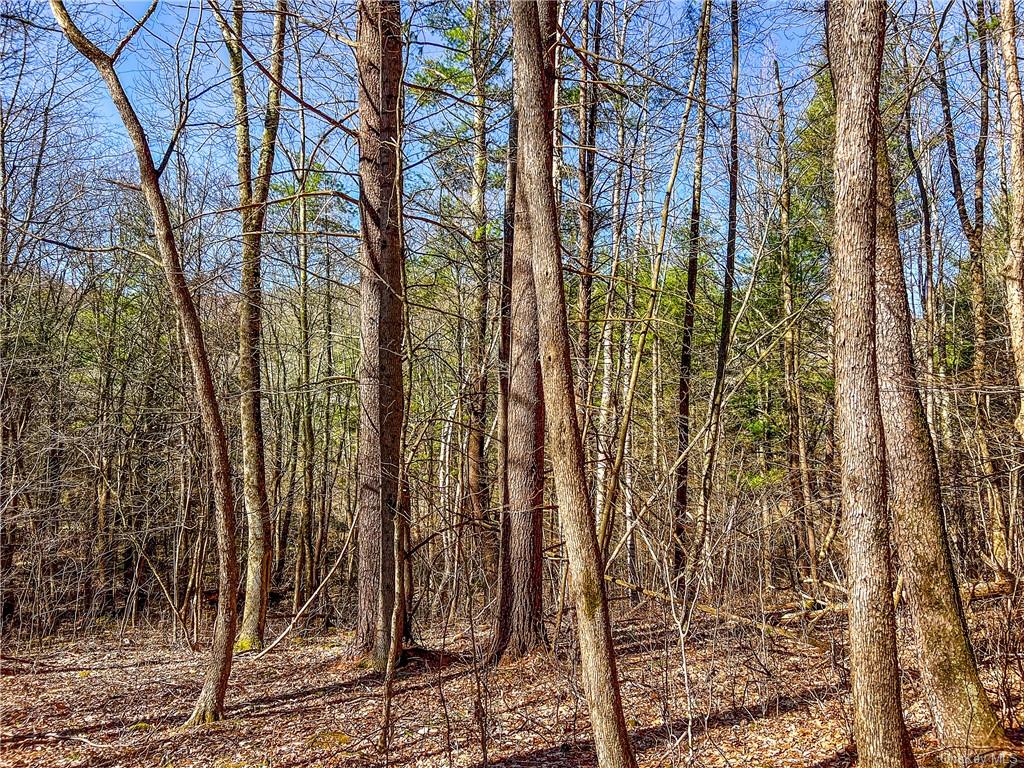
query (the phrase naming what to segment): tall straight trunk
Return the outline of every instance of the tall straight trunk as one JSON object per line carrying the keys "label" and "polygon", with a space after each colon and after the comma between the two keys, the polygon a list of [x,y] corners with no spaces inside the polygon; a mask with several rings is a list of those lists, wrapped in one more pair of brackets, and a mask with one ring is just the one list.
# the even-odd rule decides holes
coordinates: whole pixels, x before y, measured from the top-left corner
{"label": "tall straight trunk", "polygon": [[[311,579],[310,574],[313,564],[312,539],[314,504],[314,470],[315,452],[313,430],[313,416],[311,328],[309,298],[310,278],[307,193],[311,191],[309,187],[309,165],[311,161],[307,154],[305,112],[299,112],[299,144],[298,165],[294,171],[297,195],[295,207],[297,260],[299,289],[298,318],[300,334],[300,350],[299,393],[296,404],[300,414],[301,442],[302,495],[299,516],[293,577],[292,609],[296,614],[305,602]],[[294,43],[298,97],[303,100],[304,78],[303,63],[297,28],[295,28]]]}
{"label": "tall straight trunk", "polygon": [[953,195],[962,231],[967,242],[970,256],[970,294],[973,322],[973,343],[972,376],[975,417],[974,429],[988,501],[990,545],[993,563],[997,569],[1006,569],[1006,515],[1003,497],[987,435],[989,418],[985,374],[988,342],[984,255],[984,218],[986,161],[990,118],[989,111],[989,78],[988,25],[986,21],[985,0],[977,0],[975,26],[978,44],[978,72],[980,81],[979,116],[979,135],[974,147],[973,219],[968,207],[959,161],[944,52],[941,44],[936,48],[937,81],[943,120],[943,131],[949,164]]}
{"label": "tall straight trunk", "polygon": [[394,526],[400,503],[400,451],[403,414],[403,259],[400,222],[399,121],[403,65],[400,0],[358,0],[357,49],[360,128],[359,132],[361,305],[360,412],[358,472],[359,566],[357,645],[371,653],[374,666],[384,670],[390,654],[392,610],[395,598]]}
{"label": "tall straight trunk", "polygon": [[[585,0],[581,19],[582,45],[585,52],[592,46],[592,56],[581,58],[581,77],[578,102],[578,159],[579,202],[578,207],[578,256],[580,272],[578,302],[578,345],[581,364],[578,377],[581,410],[585,411],[590,382],[591,324],[594,260],[594,187],[598,100],[594,83],[600,60],[604,0]],[[593,6],[593,18],[591,22],[591,6]]]}
{"label": "tall straight trunk", "polygon": [[799,374],[799,323],[796,317],[793,276],[791,231],[790,227],[791,189],[785,105],[778,60],[774,64],[778,100],[778,136],[781,185],[779,204],[781,304],[782,321],[787,325],[782,340],[785,409],[787,417],[787,462],[790,499],[797,525],[796,538],[799,544],[801,561],[812,583],[817,582],[817,552],[813,522],[813,508],[806,443],[803,424],[803,410]]}
{"label": "tall straight trunk", "polygon": [[280,118],[280,89],[277,84],[283,76],[285,22],[287,10],[286,0],[278,0],[271,43],[271,81],[269,85],[256,176],[253,180],[248,99],[241,44],[244,32],[242,2],[235,0],[231,22],[214,6],[228,52],[236,125],[236,152],[242,237],[239,325],[239,377],[244,499],[248,531],[245,600],[235,651],[258,650],[263,644],[270,584],[272,549],[272,534],[267,492],[260,381],[261,372],[260,359],[262,313],[261,260],[262,236]]}
{"label": "tall straight trunk", "polygon": [[482,49],[482,5],[479,0],[474,0],[473,7],[470,60],[473,76],[473,127],[474,133],[471,198],[471,211],[473,223],[472,239],[474,258],[471,268],[476,274],[474,317],[470,321],[469,390],[465,495],[470,519],[478,525],[476,538],[485,570],[489,575],[493,569],[494,540],[485,526],[489,503],[487,472],[484,450],[487,415],[487,332],[490,297],[490,249],[487,242],[487,222],[486,201],[488,164],[487,149],[487,75]]}
{"label": "tall straight trunk", "polygon": [[[620,487],[620,477],[626,456],[625,449],[628,433],[631,428],[633,403],[636,394],[647,341],[654,328],[661,290],[661,266],[664,259],[669,229],[669,215],[682,158],[698,75],[706,35],[698,34],[698,49],[688,81],[686,103],[681,115],[674,154],[660,210],[660,225],[651,256],[650,295],[641,325],[629,375],[624,387],[622,414],[615,440],[614,459],[608,471],[603,495],[605,500],[598,524],[600,547],[606,553],[612,537],[615,510]],[[636,234],[637,249],[646,247],[650,244],[645,238],[644,225],[645,193],[646,181],[641,177]],[[646,88],[641,99],[640,132],[642,136],[640,154],[645,157],[649,128],[646,117],[649,109],[649,93]]]}
{"label": "tall straight trunk", "polygon": [[[904,143],[907,156],[910,162],[920,205],[921,259],[924,263],[924,277],[922,289],[922,302],[924,309],[924,348],[928,350],[926,371],[931,382],[938,373],[939,339],[936,333],[936,296],[934,266],[933,226],[931,216],[931,201],[921,162],[914,144],[912,126],[912,99],[908,98],[903,115]],[[935,406],[936,394],[931,386],[927,393],[926,412],[931,430],[937,431],[935,424]],[[907,83],[914,81],[909,60],[904,52],[904,65]]]}
{"label": "tall straight trunk", "polygon": [[544,645],[542,574],[544,416],[538,348],[537,304],[533,276],[530,230],[518,180],[518,109],[514,106],[510,117],[506,178],[501,310],[502,314],[501,358],[504,380],[502,384],[502,441],[503,503],[499,557],[498,609],[489,653],[493,664],[505,657],[516,658]]}
{"label": "tall straight trunk", "polygon": [[566,304],[559,244],[559,230],[551,166],[553,152],[549,90],[550,76],[546,71],[546,37],[542,32],[542,21],[555,17],[555,3],[533,0],[512,4],[514,54],[520,110],[520,152],[522,195],[530,230],[538,311],[541,366],[543,376],[545,410],[559,510],[576,612],[584,689],[587,695],[599,766],[606,768],[635,766],[622,708],[601,560],[585,472],[581,435],[576,416]]}
{"label": "tall straight trunk", "polygon": [[1007,315],[1019,397],[1015,426],[1020,436],[1024,439],[1024,98],[1022,94],[1016,39],[1017,31],[1015,12],[1015,0],[1001,0],[1000,29],[1007,90],[1006,94],[1010,109],[1009,134],[1010,153],[1009,168],[1009,245],[1004,268]]}
{"label": "tall straight trunk", "polygon": [[97,47],[74,23],[61,0],[51,0],[51,7],[56,21],[74,47],[94,65],[107,87],[133,146],[139,166],[141,188],[153,220],[155,240],[191,367],[211,471],[212,493],[217,523],[218,599],[210,661],[202,688],[189,722],[202,723],[220,719],[232,660],[232,649],[237,621],[238,562],[236,553],[234,503],[227,435],[220,410],[204,335],[194,299],[186,279],[167,203],[160,186],[160,173],[154,161],[146,133],[115,69],[115,60]]}
{"label": "tall straight trunk", "polygon": [[895,518],[904,585],[913,616],[925,693],[940,740],[950,756],[968,757],[978,751],[1008,746],[1008,741],[980,681],[963,614],[943,518],[939,471],[917,383],[911,336],[911,320],[895,213],[895,203],[886,147],[881,142],[878,151],[877,187],[876,338],[879,388],[888,474],[889,502]]}
{"label": "tall straight trunk", "polygon": [[708,428],[705,438],[700,504],[692,543],[685,568],[685,580],[689,583],[700,561],[708,534],[713,480],[716,469],[717,453],[721,435],[725,378],[730,349],[733,319],[732,315],[737,245],[739,170],[738,107],[739,50],[739,27],[738,0],[732,0],[730,7],[730,18],[732,57],[730,89],[729,168],[729,184],[726,251],[723,279],[723,295],[721,325],[716,358],[715,376],[709,405]]}
{"label": "tall straight trunk", "polygon": [[[686,545],[685,523],[689,505],[689,495],[691,408],[691,391],[693,360],[693,345],[700,243],[701,211],[707,118],[707,43],[705,41],[703,58],[698,64],[697,119],[691,200],[687,246],[687,270],[677,407],[677,448],[679,456],[674,478],[673,517],[673,573],[679,576],[684,570]],[[711,15],[711,0],[705,0],[702,12],[702,35],[706,41],[709,34]]]}
{"label": "tall straight trunk", "polygon": [[308,212],[306,196],[308,183],[304,120],[300,115],[300,141],[302,148],[299,154],[299,166],[296,175],[298,198],[296,202],[296,221],[299,280],[299,299],[298,316],[300,335],[300,373],[298,402],[301,442],[299,453],[301,459],[302,485],[293,579],[292,610],[297,613],[305,602],[311,580],[310,574],[313,566],[312,539],[314,504],[314,474],[315,448],[313,430],[312,360],[309,294],[309,275]]}
{"label": "tall straight trunk", "polygon": [[885,33],[886,7],[874,0],[832,0],[827,18],[828,50],[836,101],[833,295],[836,383],[836,422],[840,455],[841,499],[848,535],[849,627],[855,738],[859,765],[868,768],[915,766],[902,711],[890,551],[884,437],[877,372],[875,291],[876,229],[876,170],[879,83]]}
{"label": "tall straight trunk", "polygon": [[[615,359],[613,339],[613,315],[616,310],[619,275],[629,193],[624,181],[625,176],[626,116],[620,109],[616,121],[617,162],[613,185],[611,207],[613,218],[611,225],[611,268],[608,276],[601,333],[601,365],[602,383],[596,436],[597,458],[595,472],[595,519],[601,520],[606,518],[606,504],[607,478],[611,460],[613,438],[610,433],[615,431],[614,415],[612,407]],[[621,55],[615,69],[617,73],[622,78],[624,68]]]}

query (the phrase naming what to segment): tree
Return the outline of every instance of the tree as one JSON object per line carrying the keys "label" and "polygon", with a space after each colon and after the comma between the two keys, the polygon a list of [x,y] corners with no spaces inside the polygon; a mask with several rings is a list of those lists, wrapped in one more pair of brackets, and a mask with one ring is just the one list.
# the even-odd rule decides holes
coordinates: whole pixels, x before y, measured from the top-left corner
{"label": "tree", "polygon": [[1007,564],[1007,526],[1005,505],[987,432],[989,421],[988,397],[984,391],[988,348],[988,318],[984,250],[985,228],[985,177],[990,118],[989,113],[989,43],[984,0],[977,0],[975,26],[978,49],[978,75],[980,82],[978,137],[974,147],[973,211],[969,211],[958,154],[945,55],[942,44],[936,47],[937,78],[943,122],[943,132],[948,158],[953,195],[961,227],[970,254],[969,273],[973,328],[973,344],[972,373],[974,416],[974,434],[987,493],[990,516],[990,543],[993,566],[1004,571]]}
{"label": "tree", "polygon": [[693,541],[685,573],[688,584],[699,562],[707,539],[713,479],[717,468],[716,459],[721,437],[725,378],[733,332],[733,301],[737,244],[737,212],[739,189],[738,82],[740,65],[738,0],[732,0],[730,5],[731,65],[729,108],[729,155],[728,172],[729,180],[726,252],[723,279],[721,325],[717,348],[715,374],[709,407],[708,426],[705,444],[700,504]]}
{"label": "tree", "polygon": [[880,65],[884,48],[886,5],[870,0],[832,0],[827,15],[828,54],[836,96],[833,289],[836,386],[836,425],[840,453],[841,499],[848,535],[849,627],[855,738],[861,767],[916,765],[903,718],[897,651],[886,486],[885,448],[876,358],[876,194]]}
{"label": "tree", "polygon": [[685,564],[685,521],[689,506],[689,494],[691,407],[691,391],[693,368],[693,347],[701,230],[701,213],[707,120],[707,53],[711,11],[710,0],[704,0],[698,51],[703,54],[696,66],[699,68],[697,98],[698,113],[694,153],[692,191],[687,246],[686,294],[685,299],[680,361],[677,410],[677,442],[679,458],[676,470],[673,504],[673,573],[682,574]]}
{"label": "tree", "polygon": [[[502,507],[500,529],[498,597],[493,634],[489,654],[493,664],[505,657],[516,658],[544,645],[542,574],[544,463],[544,409],[538,343],[537,300],[533,277],[531,228],[518,179],[518,108],[513,104],[509,123],[501,299],[501,335],[499,352],[501,372]],[[553,96],[553,79],[547,78],[547,95]]]}
{"label": "tree", "polygon": [[884,434],[889,501],[895,520],[905,587],[914,621],[925,692],[941,742],[952,753],[1005,747],[1009,743],[981,683],[962,610],[943,518],[939,470],[917,383],[911,336],[910,312],[895,214],[895,203],[886,145],[880,140],[878,151],[877,186],[876,335],[878,382]]}
{"label": "tree", "polygon": [[601,561],[585,473],[582,442],[575,407],[565,295],[560,255],[559,232],[552,174],[552,122],[546,96],[549,80],[545,73],[546,48],[543,28],[554,29],[555,2],[514,2],[512,10],[516,87],[520,113],[519,156],[523,194],[530,231],[538,312],[541,367],[544,384],[545,415],[572,590],[575,605],[584,687],[587,696],[599,765],[606,768],[635,766],[622,708]]}
{"label": "tree", "polygon": [[777,87],[779,170],[781,178],[779,201],[780,258],[779,265],[782,299],[781,303],[782,321],[785,325],[782,341],[784,388],[784,399],[787,423],[786,449],[790,502],[797,515],[799,526],[796,534],[798,545],[812,583],[817,581],[817,549],[813,524],[813,504],[803,420],[803,407],[799,376],[799,323],[795,308],[792,243],[790,219],[792,198],[785,105],[778,60],[774,61],[774,73]]}
{"label": "tree", "polygon": [[1004,271],[1007,316],[1010,333],[1010,341],[1018,387],[1018,409],[1015,426],[1020,436],[1024,439],[1024,98],[1022,94],[1017,45],[1017,29],[1014,0],[1001,0],[1000,29],[1007,90],[1006,94],[1010,109],[1009,122],[1010,155],[1009,160],[1009,210],[1008,215],[1009,241]]}
{"label": "tree", "polygon": [[81,31],[70,16],[62,0],[51,0],[51,9],[55,19],[68,40],[96,69],[105,83],[134,148],[139,168],[141,187],[152,218],[157,248],[190,361],[212,471],[213,493],[217,524],[218,598],[210,661],[202,690],[188,723],[194,724],[210,722],[222,718],[225,693],[230,672],[237,617],[238,568],[235,537],[234,502],[227,437],[215,387],[206,343],[194,301],[184,273],[168,207],[160,186],[160,176],[165,164],[156,166],[146,133],[116,71],[116,59],[156,8],[155,2],[110,55],[106,54]]}
{"label": "tree", "polygon": [[484,9],[479,0],[473,0],[471,11],[470,53],[469,60],[472,79],[473,125],[473,149],[471,199],[473,263],[471,268],[476,272],[475,303],[475,317],[471,318],[470,342],[467,452],[466,473],[466,498],[469,516],[480,528],[478,535],[482,557],[488,571],[493,569],[493,541],[483,525],[488,514],[489,496],[486,459],[484,451],[488,404],[488,358],[487,349],[488,315],[490,299],[491,248],[487,240],[488,221],[486,204],[488,161],[487,107],[489,64],[484,49]]}
{"label": "tree", "polygon": [[360,329],[361,351],[359,374],[360,402],[358,511],[359,534],[359,583],[357,644],[372,655],[374,665],[383,671],[390,655],[392,613],[395,596],[394,520],[400,511],[400,453],[404,408],[402,359],[403,335],[403,248],[400,218],[401,182],[399,167],[403,52],[400,0],[360,0],[358,5],[357,58],[359,99],[360,259]]}
{"label": "tree", "polygon": [[271,42],[271,71],[256,173],[253,180],[248,98],[242,47],[244,36],[244,10],[240,0],[235,0],[231,20],[225,18],[216,2],[211,2],[221,29],[228,54],[235,118],[242,252],[241,300],[239,307],[239,364],[240,418],[242,437],[244,497],[248,528],[245,600],[235,651],[258,650],[263,642],[270,585],[272,550],[272,533],[267,491],[261,396],[261,374],[260,355],[262,315],[262,238],[280,119],[280,82],[283,76],[285,27],[287,10],[287,0],[278,0]]}
{"label": "tree", "polygon": [[[578,219],[578,249],[579,271],[578,317],[579,325],[578,335],[579,357],[581,364],[579,376],[579,399],[585,408],[590,386],[591,312],[594,264],[595,221],[594,210],[594,188],[598,103],[595,84],[601,53],[603,8],[605,0],[584,0],[581,22],[581,41],[583,50],[593,53],[580,59],[581,75],[578,100],[578,172],[579,200],[577,209]],[[591,22],[591,7],[593,3],[593,19]]]}

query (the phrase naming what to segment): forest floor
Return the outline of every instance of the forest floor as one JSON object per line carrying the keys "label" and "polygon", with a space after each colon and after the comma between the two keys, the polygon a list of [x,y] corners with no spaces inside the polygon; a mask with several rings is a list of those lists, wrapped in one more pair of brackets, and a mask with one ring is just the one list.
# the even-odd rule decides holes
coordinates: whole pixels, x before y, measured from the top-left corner
{"label": "forest floor", "polygon": [[[381,679],[350,654],[351,635],[341,632],[293,634],[264,657],[238,656],[227,695],[227,720],[206,727],[182,727],[200,685],[205,657],[169,644],[166,631],[151,630],[51,644],[39,649],[4,649],[0,703],[0,766],[79,766],[211,766],[215,768],[280,768],[295,766],[491,766],[495,768],[595,765],[586,709],[571,648],[572,633],[563,628],[557,654],[538,654],[489,670],[473,662],[470,652],[486,629],[461,627],[443,636],[426,632],[421,644],[445,654],[407,664],[396,677],[393,742],[385,760],[376,747],[380,732]],[[614,610],[614,628],[627,721],[640,763],[645,766],[797,766],[839,768],[854,762],[847,672],[842,665],[842,623],[814,629],[833,646],[828,652],[704,615],[695,618],[682,653],[673,616],[650,602],[634,609],[619,600]],[[978,653],[990,693],[1021,716],[1022,672],[1018,648],[1008,654],[993,652],[991,637],[1002,637],[1023,618],[990,606],[972,616]],[[906,711],[916,751],[926,764],[937,756],[912,658],[904,654]]]}

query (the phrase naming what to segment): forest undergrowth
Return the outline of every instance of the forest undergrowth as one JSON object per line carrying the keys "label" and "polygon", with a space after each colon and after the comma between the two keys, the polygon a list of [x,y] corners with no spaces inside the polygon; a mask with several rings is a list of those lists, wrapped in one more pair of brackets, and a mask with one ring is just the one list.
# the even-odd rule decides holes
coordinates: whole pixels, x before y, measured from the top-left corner
{"label": "forest undergrowth", "polygon": [[[393,735],[386,756],[379,751],[382,679],[351,651],[353,635],[343,631],[295,630],[266,656],[238,655],[229,690],[226,720],[204,727],[184,727],[206,658],[170,643],[166,627],[140,627],[6,650],[2,660],[3,689],[1,766],[11,767],[214,766],[218,768],[278,768],[305,766],[592,766],[596,764],[570,623],[564,622],[554,650],[490,668],[478,662],[487,627],[464,624],[422,634],[395,681]],[[695,612],[681,652],[678,625],[666,607],[652,600],[633,607],[624,599],[614,601],[613,626],[627,722],[641,766],[849,766],[855,759],[844,643],[846,623],[837,615],[818,620],[812,631],[830,650]],[[1019,726],[1024,713],[1024,658],[1021,653],[1022,611],[1020,600],[1002,599],[975,604],[969,616],[983,681],[1007,724]],[[907,723],[922,765],[941,761],[921,692],[910,634],[900,629]],[[275,635],[287,625],[284,616],[270,622]]]}

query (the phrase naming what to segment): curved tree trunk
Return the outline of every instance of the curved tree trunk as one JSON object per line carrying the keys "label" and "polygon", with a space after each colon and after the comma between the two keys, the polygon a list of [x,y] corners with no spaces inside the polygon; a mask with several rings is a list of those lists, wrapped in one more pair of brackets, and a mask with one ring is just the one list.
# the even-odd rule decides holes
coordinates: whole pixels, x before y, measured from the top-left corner
{"label": "curved tree trunk", "polygon": [[139,167],[141,188],[153,220],[155,241],[192,370],[210,464],[217,526],[218,576],[218,606],[215,620],[210,661],[204,684],[188,723],[202,723],[220,719],[230,670],[237,617],[238,564],[235,549],[234,499],[227,436],[219,406],[203,332],[194,300],[186,280],[167,204],[160,187],[160,172],[154,161],[146,133],[116,73],[114,59],[104,53],[75,26],[61,0],[51,0],[51,7],[56,21],[75,48],[94,65],[105,83],[134,148]]}
{"label": "curved tree trunk", "polygon": [[910,313],[895,215],[895,201],[885,145],[878,149],[877,193],[876,332],[879,389],[885,440],[890,503],[895,518],[904,583],[915,626],[925,693],[941,743],[958,759],[980,750],[1005,747],[1009,743],[980,681],[961,606],[943,518],[939,471],[917,383],[910,332]]}

